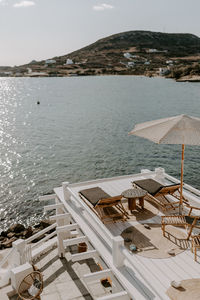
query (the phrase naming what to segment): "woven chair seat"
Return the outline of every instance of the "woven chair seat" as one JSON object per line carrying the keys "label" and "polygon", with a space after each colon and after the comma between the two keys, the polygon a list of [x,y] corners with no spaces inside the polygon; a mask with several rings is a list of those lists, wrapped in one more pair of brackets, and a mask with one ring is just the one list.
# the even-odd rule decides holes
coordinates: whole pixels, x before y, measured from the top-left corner
{"label": "woven chair seat", "polygon": [[187,223],[185,217],[186,216],[165,216],[167,217],[163,217],[162,220],[162,224],[170,225],[171,224],[176,224],[180,225],[178,224],[186,225]]}
{"label": "woven chair seat", "polygon": [[197,246],[200,246],[200,236],[195,236],[193,240],[194,240],[194,244]]}

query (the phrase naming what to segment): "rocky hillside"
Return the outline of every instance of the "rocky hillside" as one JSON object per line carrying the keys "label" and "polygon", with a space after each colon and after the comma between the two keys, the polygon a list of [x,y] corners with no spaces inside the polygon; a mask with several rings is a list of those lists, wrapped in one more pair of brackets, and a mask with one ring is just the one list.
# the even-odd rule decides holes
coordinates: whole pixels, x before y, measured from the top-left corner
{"label": "rocky hillside", "polygon": [[166,33],[146,31],[131,31],[127,32],[120,33],[101,39],[94,43],[70,54],[73,56],[81,56],[89,52],[104,52],[110,50],[127,50],[132,47],[136,47],[141,51],[146,48],[162,50],[167,50],[170,55],[181,56],[189,55],[193,54],[200,53],[200,38],[192,34],[186,34]]}
{"label": "rocky hillside", "polygon": [[[12,68],[12,72],[18,76],[22,74],[26,76],[64,76],[91,75],[114,74],[127,74],[153,76],[158,75],[174,77],[174,78],[181,77],[181,72],[187,68],[190,77],[190,72],[200,76],[198,67],[200,59],[200,38],[191,34],[185,34],[165,33],[145,31],[130,31],[117,34],[101,39],[94,43],[81,49],[62,56],[52,58],[48,60],[39,62],[33,61],[29,64]],[[193,65],[195,65],[195,70],[193,73]],[[29,73],[26,72],[29,67]]]}

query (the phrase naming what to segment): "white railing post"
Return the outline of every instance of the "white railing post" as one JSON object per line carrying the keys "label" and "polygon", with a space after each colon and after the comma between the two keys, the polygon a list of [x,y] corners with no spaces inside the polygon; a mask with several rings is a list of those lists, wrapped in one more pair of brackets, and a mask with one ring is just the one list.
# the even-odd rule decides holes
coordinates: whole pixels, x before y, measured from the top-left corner
{"label": "white railing post", "polygon": [[124,256],[122,252],[122,247],[124,247],[124,239],[120,236],[116,236],[118,237],[113,237],[112,242],[112,251],[113,263],[115,266],[116,267],[122,267],[124,263]]}
{"label": "white railing post", "polygon": [[56,229],[58,242],[58,255],[60,258],[64,258],[65,252],[65,250],[63,242],[63,232],[58,232],[60,231]]}
{"label": "white railing post", "polygon": [[150,173],[152,172],[148,169],[141,169],[141,173],[143,174],[144,173]]}
{"label": "white railing post", "polygon": [[[62,207],[57,207],[56,210],[56,216],[58,214],[62,214],[64,210],[63,209]],[[60,202],[57,196],[55,198],[55,204],[60,204]]]}
{"label": "white railing post", "polygon": [[20,265],[24,263],[24,254],[26,246],[26,242],[24,240],[20,239],[16,240],[16,241],[12,243],[12,247],[15,249],[17,254],[15,259],[15,263],[16,265]]}
{"label": "white railing post", "polygon": [[69,182],[63,182],[62,184],[64,196],[65,201],[70,201],[70,194],[67,188],[68,188],[69,184]]}
{"label": "white railing post", "polygon": [[164,176],[165,172],[165,169],[160,167],[156,168],[155,169],[155,175],[156,173],[155,179],[157,179],[157,180],[162,182],[164,180],[165,174]]}

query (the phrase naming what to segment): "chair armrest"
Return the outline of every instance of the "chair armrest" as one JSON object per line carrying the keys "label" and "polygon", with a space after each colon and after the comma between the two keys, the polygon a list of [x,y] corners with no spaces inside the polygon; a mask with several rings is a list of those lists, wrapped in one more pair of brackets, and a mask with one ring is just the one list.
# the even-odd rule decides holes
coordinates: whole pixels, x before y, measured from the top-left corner
{"label": "chair armrest", "polygon": [[165,206],[171,206],[175,204],[179,204],[181,202],[179,201],[174,201],[170,203],[165,203]]}
{"label": "chair armrest", "polygon": [[191,209],[193,209],[200,210],[200,207],[190,206],[192,205],[186,204],[187,207]]}

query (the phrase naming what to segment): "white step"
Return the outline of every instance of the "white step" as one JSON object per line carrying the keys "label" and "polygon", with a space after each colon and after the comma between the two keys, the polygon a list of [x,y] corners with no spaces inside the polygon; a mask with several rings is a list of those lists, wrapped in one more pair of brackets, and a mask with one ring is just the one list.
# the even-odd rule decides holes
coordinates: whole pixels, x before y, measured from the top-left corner
{"label": "white step", "polygon": [[41,196],[39,197],[39,201],[44,201],[55,200],[57,198],[56,194],[50,194],[52,195],[47,195]]}
{"label": "white step", "polygon": [[38,232],[27,239],[26,238],[26,243],[29,243],[41,236],[46,233],[53,229],[55,229],[57,225],[58,224],[54,223],[53,224]]}
{"label": "white step", "polygon": [[43,243],[43,244],[36,248],[32,250],[32,258],[35,259],[44,253],[45,253],[55,246],[56,244],[57,246],[57,237],[55,237],[51,239]]}
{"label": "white step", "polygon": [[44,206],[44,212],[46,212],[50,210],[59,209],[64,209],[64,204],[60,203],[61,204],[56,204]]}
{"label": "white step", "polygon": [[75,245],[81,243],[89,241],[87,240],[89,239],[85,236],[81,236],[81,237],[72,238],[72,239],[63,240],[64,247]]}
{"label": "white step", "polygon": [[69,213],[65,213],[63,214],[59,214],[51,216],[48,218],[52,221],[53,220],[57,220],[55,221],[62,219],[66,219],[70,220],[71,216]]}
{"label": "white step", "polygon": [[70,237],[73,238],[77,237],[79,234],[80,233],[76,230],[72,230],[71,232],[70,230]]}
{"label": "white step", "polygon": [[74,254],[71,255],[71,260],[74,262],[83,260],[96,257],[98,256],[98,252],[95,250],[90,250],[85,252]]}
{"label": "white step", "polygon": [[86,283],[87,283],[103,279],[104,278],[113,276],[112,275],[112,271],[109,269],[105,269],[107,270],[104,270],[96,272],[83,275],[83,278]]}
{"label": "white step", "polygon": [[117,293],[107,295],[100,297],[96,298],[96,300],[130,300],[130,297],[129,297],[127,292],[126,291],[122,291]]}
{"label": "white step", "polygon": [[58,233],[68,231],[74,230],[79,228],[79,225],[76,223],[73,224],[61,226],[58,226],[56,229],[56,230]]}

